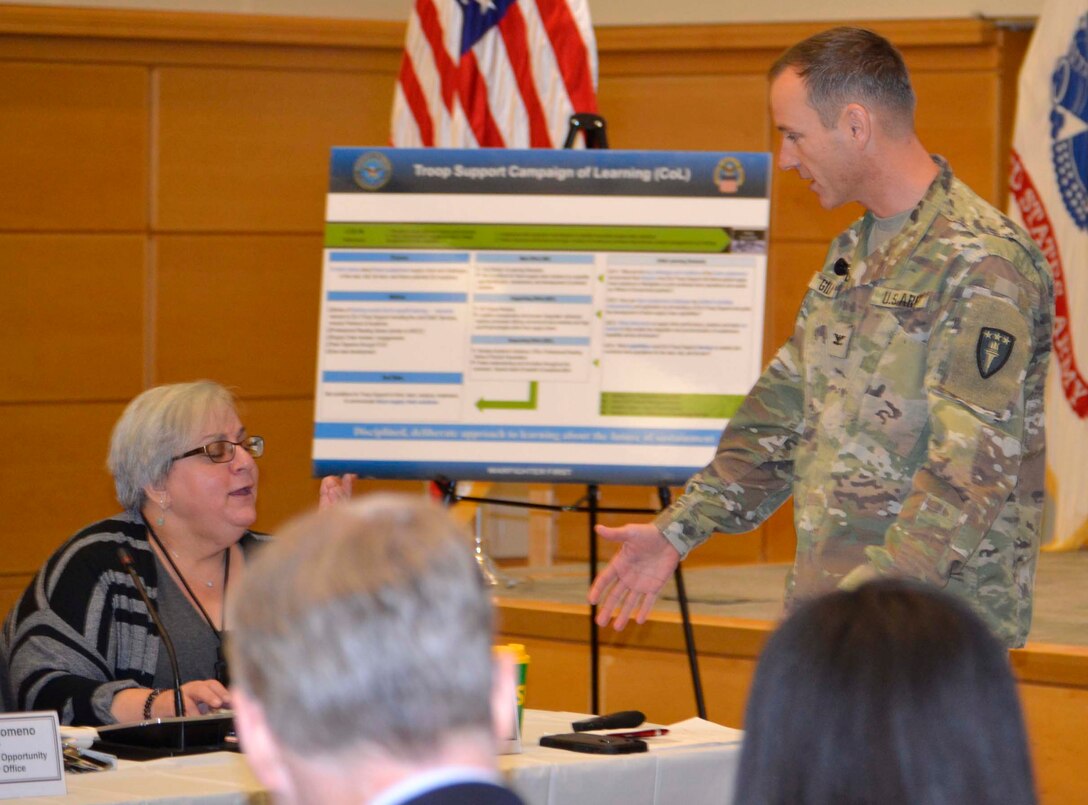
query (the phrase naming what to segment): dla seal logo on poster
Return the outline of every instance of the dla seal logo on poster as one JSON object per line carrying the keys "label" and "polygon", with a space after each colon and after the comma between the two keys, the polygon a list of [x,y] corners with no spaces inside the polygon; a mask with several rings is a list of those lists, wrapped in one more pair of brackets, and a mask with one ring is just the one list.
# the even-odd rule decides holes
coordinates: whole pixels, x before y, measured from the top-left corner
{"label": "dla seal logo on poster", "polygon": [[1079,19],[1067,52],[1057,60],[1052,76],[1052,97],[1053,107],[1050,115],[1052,147],[1051,151],[1055,174],[1064,204],[1077,227],[1082,230],[1088,229],[1088,13]]}

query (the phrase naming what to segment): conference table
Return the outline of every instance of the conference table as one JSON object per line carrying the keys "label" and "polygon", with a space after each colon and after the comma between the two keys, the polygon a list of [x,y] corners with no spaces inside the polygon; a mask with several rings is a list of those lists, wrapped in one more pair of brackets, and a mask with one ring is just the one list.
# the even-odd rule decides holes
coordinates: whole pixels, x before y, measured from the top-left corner
{"label": "conference table", "polygon": [[[629,755],[591,755],[539,746],[540,735],[571,731],[571,722],[584,714],[526,710],[521,753],[500,755],[499,766],[507,781],[529,805],[723,805],[731,802],[742,732],[694,718],[670,726],[670,734],[647,739],[649,752]],[[233,751],[147,761],[119,761],[116,770],[66,775],[67,796],[24,798],[17,801],[26,805],[254,805],[273,802],[250,772],[243,756]]]}
{"label": "conference table", "polygon": [[629,755],[593,755],[539,746],[539,737],[546,734],[571,732],[571,721],[587,717],[582,714],[528,710],[525,715],[525,729],[521,754],[501,755],[499,764],[509,783],[529,805],[725,805],[732,802],[732,794],[743,732],[694,718],[669,726],[669,735],[646,739],[649,752]]}

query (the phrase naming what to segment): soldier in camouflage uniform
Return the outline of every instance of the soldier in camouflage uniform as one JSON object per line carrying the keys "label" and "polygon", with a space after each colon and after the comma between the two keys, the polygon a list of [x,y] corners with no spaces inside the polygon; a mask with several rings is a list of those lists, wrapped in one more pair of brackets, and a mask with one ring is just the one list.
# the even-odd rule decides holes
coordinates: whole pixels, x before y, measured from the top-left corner
{"label": "soldier in camouflage uniform", "polygon": [[779,165],[800,172],[828,209],[856,199],[867,207],[866,214],[832,243],[822,269],[813,276],[790,340],[781,348],[723,433],[714,461],[689,481],[685,493],[653,523],[598,530],[602,536],[620,542],[621,550],[594,583],[589,599],[602,605],[597,621],[623,627],[633,611],[641,623],[679,560],[715,531],[734,533],[752,530],[793,494],[798,550],[786,589],[787,610],[797,601],[884,575],[927,580],[970,602],[1007,646],[1021,646],[1029,631],[1044,492],[1043,392],[1051,339],[1053,287],[1046,261],[1028,235],[954,177],[946,161],[927,154],[913,133],[913,94],[902,58],[888,42],[866,30],[840,28],[817,35],[788,51],[772,69],[771,110],[783,138]]}

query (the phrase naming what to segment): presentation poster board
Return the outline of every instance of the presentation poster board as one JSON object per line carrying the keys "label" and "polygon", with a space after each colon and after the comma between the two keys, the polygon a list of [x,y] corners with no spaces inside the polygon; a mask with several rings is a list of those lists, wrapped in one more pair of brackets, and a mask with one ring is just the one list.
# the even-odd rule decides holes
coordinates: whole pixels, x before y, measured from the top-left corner
{"label": "presentation poster board", "polygon": [[766,277],[770,155],[762,153],[565,150],[335,148],[332,154],[325,237],[313,453],[314,474],[353,472],[379,478],[677,485],[711,460],[722,429],[760,373]]}

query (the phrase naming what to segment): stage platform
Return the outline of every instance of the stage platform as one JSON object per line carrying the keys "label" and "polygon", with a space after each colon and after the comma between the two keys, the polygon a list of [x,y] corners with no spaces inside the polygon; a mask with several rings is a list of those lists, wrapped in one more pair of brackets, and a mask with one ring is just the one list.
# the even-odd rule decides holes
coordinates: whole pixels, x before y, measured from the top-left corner
{"label": "stage platform", "polygon": [[[1011,652],[1011,662],[1018,681],[1032,743],[1042,801],[1048,805],[1088,802],[1088,782],[1079,770],[1088,754],[1088,589],[1088,550],[1071,553],[1041,554],[1037,573],[1035,618],[1027,646]],[[744,705],[759,652],[780,614],[786,564],[765,564],[715,567],[687,567],[684,571],[708,719],[742,729]],[[496,588],[501,641],[525,643],[530,656],[527,707],[589,712],[590,693],[589,670],[588,568],[580,564],[501,569],[517,585]],[[646,625],[632,624],[619,634],[608,628],[599,630],[600,645],[599,712],[638,708],[654,721],[667,724],[695,714],[695,703],[674,585],[668,585]]]}
{"label": "stage platform", "polygon": [[[780,616],[787,563],[718,567],[686,567],[683,574],[692,614],[774,621]],[[1029,641],[1088,647],[1088,550],[1068,553],[1041,553],[1036,579],[1035,611]],[[517,585],[496,590],[497,595],[510,600],[539,600],[570,604],[584,604],[588,586],[588,567],[584,564],[535,568],[510,568],[501,570]],[[678,612],[675,586],[671,583],[658,601],[657,612]]]}

